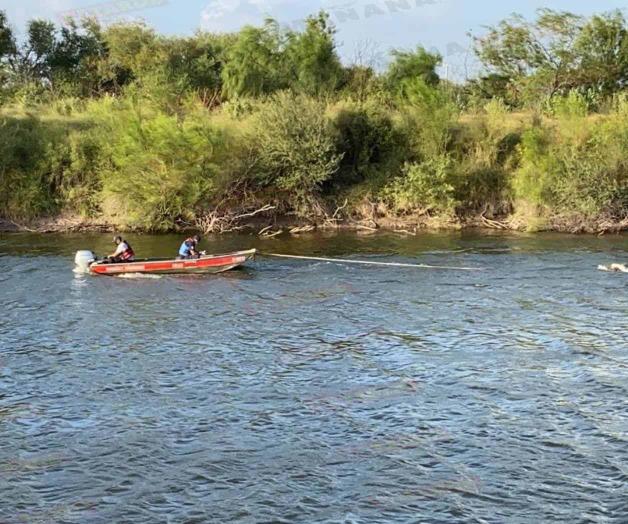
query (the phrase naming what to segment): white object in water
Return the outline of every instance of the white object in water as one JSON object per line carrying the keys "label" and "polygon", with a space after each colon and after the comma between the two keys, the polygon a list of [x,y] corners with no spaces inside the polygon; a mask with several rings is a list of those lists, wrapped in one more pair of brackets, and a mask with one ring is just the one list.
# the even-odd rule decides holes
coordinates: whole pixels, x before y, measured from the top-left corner
{"label": "white object in water", "polygon": [[601,271],[610,272],[619,272],[628,273],[628,268],[626,265],[622,264],[613,264],[610,266],[605,266],[601,265],[597,268]]}
{"label": "white object in water", "polygon": [[85,250],[81,251],[78,251],[75,256],[75,272],[89,273],[89,269],[91,264],[96,261],[96,257],[94,253],[90,251]]}

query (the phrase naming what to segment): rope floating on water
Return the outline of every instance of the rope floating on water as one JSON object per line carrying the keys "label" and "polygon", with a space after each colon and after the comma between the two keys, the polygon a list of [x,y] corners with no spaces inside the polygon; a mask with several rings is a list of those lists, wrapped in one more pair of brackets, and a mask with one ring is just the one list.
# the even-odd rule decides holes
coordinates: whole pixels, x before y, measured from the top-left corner
{"label": "rope floating on water", "polygon": [[301,256],[281,254],[261,253],[259,254],[262,256],[277,258],[302,260],[349,264],[378,266],[423,269],[447,270],[456,271],[484,271],[484,268],[457,267],[428,265],[424,264],[412,264],[402,263],[380,262],[332,258],[314,257]]}

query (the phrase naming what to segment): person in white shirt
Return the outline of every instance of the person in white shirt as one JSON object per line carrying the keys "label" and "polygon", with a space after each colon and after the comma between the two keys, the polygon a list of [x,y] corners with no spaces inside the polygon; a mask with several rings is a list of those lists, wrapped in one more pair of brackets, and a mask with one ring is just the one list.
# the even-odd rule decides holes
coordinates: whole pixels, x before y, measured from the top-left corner
{"label": "person in white shirt", "polygon": [[135,258],[134,252],[130,244],[119,236],[114,237],[114,242],[117,246],[117,247],[113,254],[109,255],[107,259],[109,262],[114,263],[133,262]]}

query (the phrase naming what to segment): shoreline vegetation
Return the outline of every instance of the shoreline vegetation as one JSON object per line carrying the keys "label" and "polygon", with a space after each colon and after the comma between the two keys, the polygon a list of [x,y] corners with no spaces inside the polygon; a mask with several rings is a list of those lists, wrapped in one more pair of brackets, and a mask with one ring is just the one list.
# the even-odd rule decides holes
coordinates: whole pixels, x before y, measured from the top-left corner
{"label": "shoreline vegetation", "polygon": [[162,232],[193,229],[209,234],[248,230],[263,236],[334,229],[389,230],[412,236],[422,229],[486,228],[523,231],[552,231],[601,234],[628,231],[628,25],[620,11],[583,18],[570,13],[541,10],[533,22],[514,16],[474,38],[475,52],[486,68],[484,76],[457,84],[438,78],[441,57],[422,48],[392,52],[387,69],[379,71],[366,55],[353,64],[343,64],[337,53],[334,28],[325,12],[309,17],[301,31],[284,29],[274,20],[230,34],[197,33],[194,37],[164,37],[142,24],[123,24],[101,27],[95,20],[67,21],[61,28],[47,21],[31,21],[21,42],[0,10],[0,231],[112,231]]}
{"label": "shoreline vegetation", "polygon": [[[286,234],[298,235],[316,232],[351,231],[364,234],[374,233],[379,231],[393,233],[405,236],[416,236],[422,232],[470,230],[490,230],[508,232],[553,232],[571,234],[594,234],[599,236],[622,233],[628,231],[628,219],[620,220],[604,218],[585,222],[557,216],[554,221],[545,222],[543,226],[531,230],[527,224],[513,216],[504,218],[500,220],[483,216],[466,217],[465,220],[415,216],[353,220],[343,219],[318,223],[310,219],[296,219],[284,216],[269,216],[267,212],[263,217],[235,220],[228,228],[205,230],[206,234],[246,233],[268,238]],[[85,233],[92,232],[113,233],[121,230],[118,225],[80,216],[66,216],[42,217],[24,222],[0,218],[0,233]],[[201,228],[193,226],[179,226],[159,231],[163,233],[172,232],[199,232]],[[130,231],[141,233],[155,232],[148,229],[135,229]]]}

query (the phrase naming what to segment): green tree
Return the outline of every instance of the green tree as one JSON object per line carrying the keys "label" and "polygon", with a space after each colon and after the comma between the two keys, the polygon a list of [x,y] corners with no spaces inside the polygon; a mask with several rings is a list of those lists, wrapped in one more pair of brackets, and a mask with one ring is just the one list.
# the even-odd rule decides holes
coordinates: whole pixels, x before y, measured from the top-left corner
{"label": "green tree", "polygon": [[102,80],[100,75],[99,66],[106,56],[107,50],[100,26],[96,20],[86,19],[79,25],[75,20],[68,20],[61,29],[48,59],[50,74],[49,80],[54,84],[61,83],[71,86],[75,94],[86,96],[99,91]]}
{"label": "green tree", "polygon": [[135,79],[140,78],[164,63],[164,56],[155,32],[143,24],[117,24],[108,28],[104,33],[104,37],[108,50],[108,58],[104,67],[106,76],[114,87],[122,87]]}
{"label": "green tree", "polygon": [[391,90],[397,91],[405,81],[418,79],[423,81],[427,86],[434,86],[438,85],[440,79],[435,69],[442,63],[442,58],[439,54],[431,53],[420,46],[414,51],[407,51],[393,50],[392,53],[393,60],[389,66],[386,75],[387,84]]}
{"label": "green tree", "polygon": [[14,34],[8,23],[8,20],[4,11],[0,11],[0,63],[15,55],[17,51]]}
{"label": "green tree", "polygon": [[208,96],[209,93],[218,93],[222,88],[222,71],[225,64],[227,48],[232,45],[234,39],[229,36],[217,35],[205,33],[199,33],[191,38],[171,38],[163,40],[161,44],[165,47],[167,75],[170,82],[174,82],[183,79],[188,89],[194,90],[203,96]]}
{"label": "green tree", "polygon": [[19,58],[14,63],[15,70],[21,78],[23,82],[28,82],[47,79],[50,80],[50,60],[54,52],[55,46],[55,25],[51,22],[40,20],[33,20],[28,23],[26,42],[19,53]]}
{"label": "green tree", "polygon": [[248,26],[242,29],[238,35],[237,40],[227,53],[227,61],[222,72],[222,76],[225,92],[229,97],[244,96],[257,96],[270,93],[287,86],[282,60],[282,42],[283,38],[277,22],[269,18],[263,27],[259,28]]}
{"label": "green tree", "polygon": [[541,9],[535,22],[531,22],[518,15],[503,21],[496,27],[491,27],[485,36],[475,38],[476,53],[495,78],[507,79],[517,92],[521,100],[539,100],[559,94],[563,95],[572,89],[585,90],[592,89],[606,96],[625,86],[628,79],[628,38],[625,18],[619,11],[597,16],[587,19],[572,13]]}
{"label": "green tree", "polygon": [[477,78],[469,80],[464,87],[464,91],[470,96],[473,101],[483,101],[480,103],[484,104],[488,101],[495,99],[501,99],[510,106],[516,106],[518,102],[517,93],[513,91],[513,86],[509,77],[494,73]]}
{"label": "green tree", "polygon": [[577,73],[577,82],[581,87],[592,89],[605,95],[611,94],[625,87],[628,83],[628,29],[624,15],[619,10],[605,15],[597,15],[591,18],[582,29],[574,43],[574,50],[579,59],[579,65]]}
{"label": "green tree", "polygon": [[17,48],[13,32],[8,22],[5,12],[0,11],[0,88],[5,87],[11,75],[11,67],[17,52]]}
{"label": "green tree", "polygon": [[289,69],[291,87],[303,92],[313,95],[335,90],[342,78],[343,70],[340,60],[336,51],[335,36],[336,31],[330,21],[330,16],[326,12],[322,11],[316,16],[307,17],[305,30],[301,32],[288,32],[287,37],[287,43],[284,55]]}
{"label": "green tree", "polygon": [[84,20],[81,25],[70,19],[59,31],[51,21],[33,20],[28,23],[26,41],[21,47],[16,46],[12,33],[6,25],[6,17],[0,12],[0,63],[4,63],[5,69],[9,68],[23,86],[30,83],[49,88],[55,88],[57,84],[72,85],[75,93],[90,94],[92,85],[97,81],[96,64],[104,55],[106,51],[99,24],[92,20]]}

